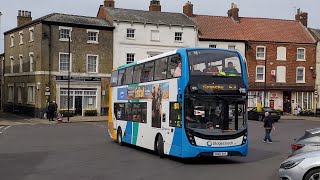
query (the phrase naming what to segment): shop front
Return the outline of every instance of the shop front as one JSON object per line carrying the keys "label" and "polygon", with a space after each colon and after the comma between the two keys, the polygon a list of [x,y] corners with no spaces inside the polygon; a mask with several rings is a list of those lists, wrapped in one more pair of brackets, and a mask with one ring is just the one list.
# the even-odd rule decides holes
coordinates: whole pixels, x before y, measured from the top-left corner
{"label": "shop front", "polygon": [[[73,78],[70,80],[69,99],[70,99],[69,104],[69,108],[70,112],[77,116],[85,116],[88,112],[93,113],[95,112],[99,116],[101,112],[101,82],[100,78],[84,78],[78,79]],[[56,88],[57,92],[56,101],[58,105],[59,112],[66,112],[68,108],[68,85],[67,81],[57,77],[57,81]]]}

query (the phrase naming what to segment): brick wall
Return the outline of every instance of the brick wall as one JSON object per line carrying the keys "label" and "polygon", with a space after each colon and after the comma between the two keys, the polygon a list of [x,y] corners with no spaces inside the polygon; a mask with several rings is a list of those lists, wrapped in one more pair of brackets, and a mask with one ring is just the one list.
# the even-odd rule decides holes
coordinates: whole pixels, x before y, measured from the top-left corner
{"label": "brick wall", "polygon": [[[255,82],[256,78],[256,66],[259,65],[265,66],[265,60],[256,60],[256,46],[266,46],[267,74],[267,89],[284,89],[290,87],[294,89],[301,88],[305,90],[314,90],[315,82],[316,51],[316,44],[291,44],[269,43],[259,43],[251,42],[247,44],[246,58],[248,63],[249,77],[249,85],[250,89],[260,89],[264,87],[264,83]],[[276,70],[277,66],[286,66],[286,83],[276,83],[276,76],[271,76],[271,70]],[[305,83],[296,83],[296,68],[300,66],[305,67]],[[286,47],[286,61],[277,60],[277,47]],[[297,61],[297,48],[305,48],[306,61]],[[314,69],[312,72],[309,68],[311,65]]]}

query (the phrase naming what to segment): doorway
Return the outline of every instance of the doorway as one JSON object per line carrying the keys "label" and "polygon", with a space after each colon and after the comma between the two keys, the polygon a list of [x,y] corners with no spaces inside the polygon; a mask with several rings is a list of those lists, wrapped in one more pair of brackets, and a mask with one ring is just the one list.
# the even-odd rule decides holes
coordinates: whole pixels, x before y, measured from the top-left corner
{"label": "doorway", "polygon": [[291,113],[291,92],[289,91],[284,91],[283,94],[283,112],[286,113]]}
{"label": "doorway", "polygon": [[82,96],[75,96],[75,115],[78,116],[82,116]]}

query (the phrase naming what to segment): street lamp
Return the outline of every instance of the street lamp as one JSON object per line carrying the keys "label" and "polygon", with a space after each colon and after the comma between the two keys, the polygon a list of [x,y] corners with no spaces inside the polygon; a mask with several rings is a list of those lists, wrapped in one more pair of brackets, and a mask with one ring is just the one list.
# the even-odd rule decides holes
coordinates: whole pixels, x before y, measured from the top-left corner
{"label": "street lamp", "polygon": [[70,73],[71,63],[70,48],[70,44],[71,38],[69,33],[68,38],[68,49],[69,61],[68,76],[68,104],[67,102],[68,110],[68,115],[67,119],[69,122],[70,114]]}

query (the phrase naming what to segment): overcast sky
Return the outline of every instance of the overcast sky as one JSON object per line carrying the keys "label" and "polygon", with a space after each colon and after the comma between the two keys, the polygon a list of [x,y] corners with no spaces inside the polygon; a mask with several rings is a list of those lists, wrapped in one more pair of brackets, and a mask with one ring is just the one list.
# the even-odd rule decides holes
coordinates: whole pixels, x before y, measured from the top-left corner
{"label": "overcast sky", "polygon": [[[227,10],[230,8],[232,1],[238,5],[240,17],[257,17],[283,19],[293,19],[297,8],[301,8],[302,11],[310,13],[309,14],[308,26],[311,27],[320,29],[320,0],[190,0],[194,5],[194,13],[196,14],[222,16],[226,16]],[[24,10],[31,11],[33,19],[35,19],[54,12],[90,16],[96,16],[100,4],[103,4],[103,0],[22,0],[0,0],[1,4],[0,11],[2,13],[0,25],[0,53],[3,53],[3,32],[7,31],[15,27],[17,22],[16,17],[19,10]],[[148,9],[150,0],[115,0],[115,6],[118,8],[122,8],[146,10]],[[182,12],[182,7],[188,0],[160,0],[162,8],[162,11],[171,12]]]}

